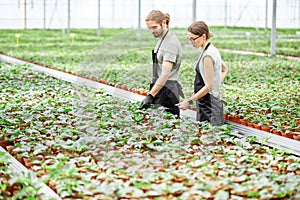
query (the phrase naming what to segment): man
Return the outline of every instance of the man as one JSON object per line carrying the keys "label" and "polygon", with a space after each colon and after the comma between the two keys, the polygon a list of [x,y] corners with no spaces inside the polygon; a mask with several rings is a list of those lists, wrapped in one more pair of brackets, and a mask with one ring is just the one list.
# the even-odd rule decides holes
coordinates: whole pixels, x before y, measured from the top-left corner
{"label": "man", "polygon": [[157,107],[162,106],[166,107],[166,111],[170,112],[178,117],[180,116],[180,110],[175,104],[179,103],[179,96],[184,97],[181,87],[178,81],[180,68],[182,57],[182,49],[181,44],[179,40],[175,34],[168,29],[170,18],[169,14],[165,14],[157,10],[152,10],[148,15],[145,20],[148,28],[151,32],[155,38],[159,38],[156,45],[154,50],[152,50],[153,70],[152,84],[150,86],[150,91],[143,101],[141,102],[140,109],[145,108],[149,108],[152,103]]}

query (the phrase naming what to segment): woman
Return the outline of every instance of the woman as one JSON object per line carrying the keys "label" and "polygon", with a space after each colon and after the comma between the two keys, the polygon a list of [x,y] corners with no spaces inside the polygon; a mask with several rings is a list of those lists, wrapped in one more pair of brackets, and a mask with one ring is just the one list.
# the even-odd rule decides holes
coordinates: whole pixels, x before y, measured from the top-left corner
{"label": "woman", "polygon": [[208,26],[202,21],[198,21],[191,24],[188,28],[188,38],[191,43],[195,48],[199,48],[199,47],[203,50],[198,59],[196,65],[196,74],[194,84],[194,94],[189,99],[175,105],[177,105],[180,109],[186,110],[195,100],[196,104],[197,114],[196,120],[201,122],[203,121],[207,121],[216,126],[223,125],[224,123],[223,104],[220,98],[220,90],[221,84],[225,77],[228,71],[228,69],[226,65],[222,59],[220,54],[217,48],[208,41],[214,35],[209,32]]}
{"label": "woman", "polygon": [[165,14],[157,10],[153,10],[147,15],[146,20],[147,27],[155,38],[159,38],[156,45],[154,50],[152,50],[153,72],[152,83],[150,86],[150,91],[146,98],[141,102],[140,108],[149,108],[152,103],[156,107],[163,106],[167,108],[166,110],[179,117],[180,111],[178,107],[175,104],[179,103],[179,95],[183,97],[183,93],[180,84],[178,83],[179,75],[179,71],[181,63],[182,57],[182,49],[181,44],[179,40],[175,34],[168,29],[170,18],[169,14]]}

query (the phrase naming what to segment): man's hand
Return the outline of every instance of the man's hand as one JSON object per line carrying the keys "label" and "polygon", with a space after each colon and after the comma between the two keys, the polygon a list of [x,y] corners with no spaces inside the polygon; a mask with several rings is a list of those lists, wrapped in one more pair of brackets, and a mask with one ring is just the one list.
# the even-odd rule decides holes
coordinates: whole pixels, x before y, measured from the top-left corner
{"label": "man's hand", "polygon": [[142,101],[140,107],[139,105],[139,109],[141,109],[145,108],[145,109],[149,108],[152,103],[153,103],[154,99],[154,97],[150,94],[148,94]]}

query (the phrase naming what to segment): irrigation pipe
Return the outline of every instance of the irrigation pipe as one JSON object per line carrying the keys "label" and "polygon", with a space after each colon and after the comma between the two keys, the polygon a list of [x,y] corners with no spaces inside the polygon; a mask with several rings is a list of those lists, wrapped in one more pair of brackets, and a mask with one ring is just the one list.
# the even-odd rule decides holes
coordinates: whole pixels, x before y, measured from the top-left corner
{"label": "irrigation pipe", "polygon": [[[36,70],[57,78],[63,80],[73,83],[89,87],[93,87],[98,89],[103,88],[107,94],[110,94],[116,97],[131,101],[132,102],[141,101],[144,97],[144,96],[124,90],[115,87],[100,83],[80,77],[67,73],[48,68],[38,65],[29,63],[25,61],[0,54],[0,60],[13,64],[18,64],[22,65],[26,64],[32,67],[33,70]],[[240,135],[247,137],[248,136],[255,136],[259,139],[270,138],[265,142],[263,144],[271,147],[288,151],[295,155],[300,156],[300,143],[299,141],[287,138],[256,129],[245,126],[227,121],[226,122],[227,124],[231,124],[233,129],[238,131]],[[185,110],[181,111],[181,115],[185,117],[189,117],[194,120],[196,116],[196,112],[192,110]]]}

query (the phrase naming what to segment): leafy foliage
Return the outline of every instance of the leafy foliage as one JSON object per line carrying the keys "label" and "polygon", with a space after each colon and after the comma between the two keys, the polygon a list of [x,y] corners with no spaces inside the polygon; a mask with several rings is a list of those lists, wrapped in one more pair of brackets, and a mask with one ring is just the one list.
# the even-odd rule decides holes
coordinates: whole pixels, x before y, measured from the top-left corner
{"label": "leafy foliage", "polygon": [[[155,44],[155,40],[147,30],[119,29],[103,29],[101,37],[96,37],[96,30],[80,29],[71,31],[76,36],[72,39],[69,34],[64,34],[59,30],[0,30],[0,41],[1,53],[11,55],[76,74],[98,80],[104,80],[113,85],[126,85],[127,88],[142,91],[148,90],[151,79],[151,50]],[[227,112],[233,115],[237,115],[251,122],[269,125],[273,129],[285,132],[294,131],[299,131],[299,118],[300,114],[299,105],[299,94],[300,68],[299,61],[277,57],[249,55],[243,55],[235,53],[231,50],[244,50],[268,53],[270,44],[269,38],[270,30],[247,28],[236,28],[210,27],[215,36],[210,41],[221,50],[222,56],[231,71],[225,81],[222,90],[222,98],[228,102]],[[186,97],[193,94],[194,65],[200,52],[189,45],[186,39],[186,29],[172,29],[178,36],[183,46],[183,57],[180,80]],[[299,40],[295,29],[277,29],[277,53],[299,57]],[[16,43],[15,33],[20,34],[18,47]],[[247,38],[245,33],[250,33],[250,39]]]}
{"label": "leafy foliage", "polygon": [[[12,142],[13,149],[9,152],[25,162],[26,158],[30,158],[31,163],[25,164],[64,199],[91,199],[132,198],[166,199],[171,198],[189,199],[193,198],[200,199],[213,198],[217,199],[244,198],[262,199],[279,198],[299,199],[300,173],[300,162],[299,158],[280,150],[260,145],[254,142],[255,138],[242,138],[228,126],[213,127],[205,123],[195,123],[188,118],[176,119],[162,109],[138,110],[138,104],[120,100],[106,94],[102,91],[70,84],[31,70],[26,66],[8,65],[0,62],[0,114],[1,118],[0,127],[1,137]],[[1,171],[4,175],[9,174],[7,168]]]}

